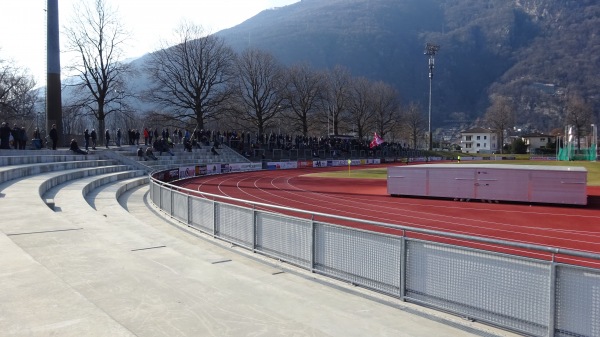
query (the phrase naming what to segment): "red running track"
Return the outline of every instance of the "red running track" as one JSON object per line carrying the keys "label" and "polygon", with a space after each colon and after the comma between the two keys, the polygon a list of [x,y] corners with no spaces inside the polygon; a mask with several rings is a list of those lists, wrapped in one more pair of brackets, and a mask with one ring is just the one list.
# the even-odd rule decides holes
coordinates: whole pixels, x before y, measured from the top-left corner
{"label": "red running track", "polygon": [[[386,180],[382,179],[353,179],[309,177],[305,175],[328,170],[343,170],[347,168],[309,169],[264,171],[206,176],[180,182],[180,186],[196,191],[305,210],[406,226],[510,241],[600,254],[600,187],[588,187],[588,206],[571,206],[536,204],[465,202],[443,199],[400,197],[392,197],[387,194]],[[523,250],[508,248],[499,249],[491,245],[470,243],[463,241],[428,237],[433,240],[548,259],[551,254],[527,252]],[[600,261],[561,256],[557,261],[600,268]],[[406,232],[407,237],[422,237],[424,236]],[[327,222],[341,223],[328,218]]]}

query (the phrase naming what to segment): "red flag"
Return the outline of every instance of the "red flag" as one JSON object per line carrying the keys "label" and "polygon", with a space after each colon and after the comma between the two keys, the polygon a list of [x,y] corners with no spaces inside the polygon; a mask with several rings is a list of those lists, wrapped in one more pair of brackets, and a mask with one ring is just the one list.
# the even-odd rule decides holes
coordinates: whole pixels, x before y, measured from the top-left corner
{"label": "red flag", "polygon": [[385,142],[384,141],[377,133],[374,133],[374,137],[370,144],[370,148],[373,148]]}

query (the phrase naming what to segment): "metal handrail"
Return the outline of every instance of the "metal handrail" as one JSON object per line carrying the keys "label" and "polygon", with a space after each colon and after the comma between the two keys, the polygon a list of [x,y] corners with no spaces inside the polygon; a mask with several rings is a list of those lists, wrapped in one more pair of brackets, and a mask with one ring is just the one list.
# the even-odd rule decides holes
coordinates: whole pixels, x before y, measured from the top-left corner
{"label": "metal handrail", "polygon": [[[408,231],[421,234],[441,237],[458,240],[465,240],[480,243],[491,244],[499,246],[509,247],[536,251],[553,254],[558,254],[595,260],[600,260],[600,254],[590,252],[551,247],[541,245],[524,243],[476,236],[464,234],[452,233],[409,226],[388,224],[381,222],[348,217],[317,212],[282,206],[275,205],[213,194],[189,189],[157,180],[152,175],[160,172],[154,172],[149,175],[150,180],[160,185],[165,186],[171,189],[188,192],[187,194],[200,195],[211,198],[231,201],[250,205],[256,207],[261,207],[310,215],[334,219],[339,220],[356,222],[384,228],[402,231]],[[194,177],[179,180],[193,179]]]}

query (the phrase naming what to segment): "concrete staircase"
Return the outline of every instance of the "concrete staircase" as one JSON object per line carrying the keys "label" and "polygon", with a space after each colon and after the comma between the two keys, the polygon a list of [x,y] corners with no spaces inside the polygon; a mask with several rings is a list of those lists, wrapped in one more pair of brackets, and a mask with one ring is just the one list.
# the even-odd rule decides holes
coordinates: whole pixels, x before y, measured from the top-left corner
{"label": "concrete staircase", "polygon": [[175,156],[162,156],[155,164],[137,160],[135,145],[109,150],[98,150],[86,155],[75,155],[67,150],[0,150],[0,336],[68,337],[95,336],[366,336],[499,336],[472,323],[460,324],[461,318],[431,314],[419,307],[414,308],[397,301],[357,292],[355,287],[319,277],[229,246],[169,221],[148,203],[148,171],[181,165],[230,161],[239,163],[243,158],[229,148],[222,148],[218,159],[211,156],[206,149],[196,150],[190,154],[176,148]]}

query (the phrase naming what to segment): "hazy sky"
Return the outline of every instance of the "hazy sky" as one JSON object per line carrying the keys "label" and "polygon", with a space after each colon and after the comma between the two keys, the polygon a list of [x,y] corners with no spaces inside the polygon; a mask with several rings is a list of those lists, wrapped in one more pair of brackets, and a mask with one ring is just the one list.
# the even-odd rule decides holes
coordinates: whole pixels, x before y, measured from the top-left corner
{"label": "hazy sky", "polygon": [[[116,9],[126,29],[132,33],[132,39],[128,42],[129,48],[125,52],[125,57],[135,57],[140,56],[157,48],[162,40],[172,39],[174,30],[183,19],[201,25],[207,30],[213,32],[234,26],[257,14],[264,9],[283,6],[294,3],[300,0],[170,0],[166,1],[152,0],[107,0],[110,6]],[[0,12],[0,59],[12,59],[20,66],[28,68],[35,77],[39,85],[45,85],[46,63],[45,47],[46,43],[46,0],[3,0]],[[65,45],[66,39],[62,32],[65,25],[72,21],[73,4],[90,0],[59,0],[59,9],[61,36],[61,46]],[[61,65],[65,65],[64,56]]]}

